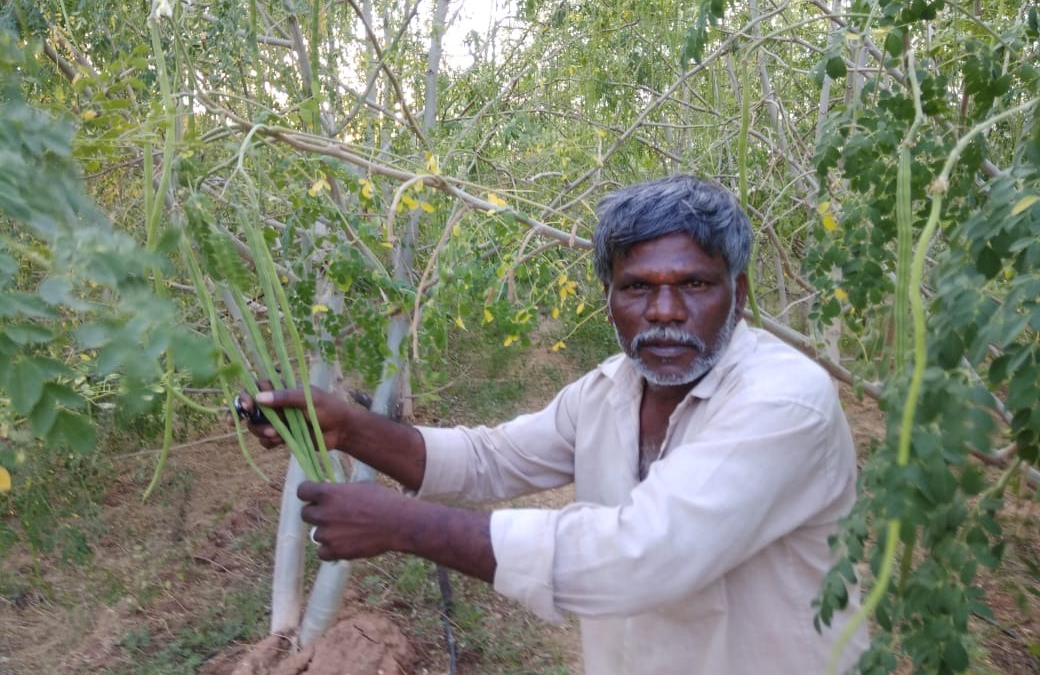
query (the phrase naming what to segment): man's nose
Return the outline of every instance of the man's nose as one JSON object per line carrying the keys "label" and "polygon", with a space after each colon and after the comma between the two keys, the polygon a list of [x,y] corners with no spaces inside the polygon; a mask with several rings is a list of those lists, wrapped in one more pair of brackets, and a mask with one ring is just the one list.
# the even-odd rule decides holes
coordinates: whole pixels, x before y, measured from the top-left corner
{"label": "man's nose", "polygon": [[656,287],[651,294],[646,314],[646,320],[657,323],[680,323],[687,320],[687,310],[680,290],[670,285],[662,285]]}

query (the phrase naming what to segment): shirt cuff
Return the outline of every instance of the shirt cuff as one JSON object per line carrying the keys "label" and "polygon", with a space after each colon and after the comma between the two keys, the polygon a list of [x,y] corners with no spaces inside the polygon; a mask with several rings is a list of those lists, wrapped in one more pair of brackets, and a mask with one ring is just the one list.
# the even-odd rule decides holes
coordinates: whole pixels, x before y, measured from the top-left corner
{"label": "shirt cuff", "polygon": [[527,509],[494,510],[491,517],[490,529],[493,551],[497,562],[493,588],[501,594],[522,603],[541,619],[556,623],[563,622],[564,616],[556,609],[553,584],[553,568],[556,526],[559,512],[551,510]]}
{"label": "shirt cuff", "polygon": [[468,447],[464,432],[451,428],[416,427],[424,439],[426,453],[426,465],[422,484],[416,494],[421,498],[451,498],[456,496],[462,491],[467,473],[465,457],[458,451],[460,447]]}

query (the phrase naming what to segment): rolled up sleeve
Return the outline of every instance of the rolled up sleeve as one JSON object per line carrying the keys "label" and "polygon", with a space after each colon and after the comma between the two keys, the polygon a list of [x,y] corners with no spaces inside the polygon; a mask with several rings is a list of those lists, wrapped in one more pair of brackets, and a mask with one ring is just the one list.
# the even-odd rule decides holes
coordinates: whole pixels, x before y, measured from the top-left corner
{"label": "rolled up sleeve", "polygon": [[572,482],[574,477],[574,451],[576,412],[582,379],[562,390],[546,408],[538,412],[524,415],[495,427],[457,427],[448,429],[425,427],[418,427],[426,446],[426,472],[417,496],[429,499],[462,499],[472,501],[497,501],[558,487]]}
{"label": "rolled up sleeve", "polygon": [[552,510],[526,509],[513,509],[493,511],[491,521],[491,532],[492,544],[497,564],[494,580],[494,589],[503,595],[517,600],[527,607],[541,619],[553,622],[562,621],[563,616],[556,607],[554,595],[553,553],[555,549],[556,525],[560,512]]}

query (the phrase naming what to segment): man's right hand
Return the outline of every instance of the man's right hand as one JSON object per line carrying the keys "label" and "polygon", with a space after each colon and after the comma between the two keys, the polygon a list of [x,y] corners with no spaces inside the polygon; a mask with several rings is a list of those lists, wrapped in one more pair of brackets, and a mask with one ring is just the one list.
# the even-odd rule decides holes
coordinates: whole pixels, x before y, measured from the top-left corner
{"label": "man's right hand", "polygon": [[[422,435],[413,427],[390,420],[326,391],[312,387],[311,394],[318,425],[322,431],[327,448],[340,450],[402,483],[406,488],[415,490],[420,487],[425,474],[426,450]],[[258,394],[254,397],[243,392],[239,396],[239,405],[248,418],[257,405],[267,409],[268,416],[276,414],[284,416],[281,411],[292,408],[307,410],[306,398],[303,389],[271,389],[269,384],[262,383]],[[247,420],[248,428],[265,448],[272,448],[285,442],[274,427],[268,422],[257,423]]]}
{"label": "man's right hand", "polygon": [[[273,425],[265,421],[256,422],[252,420],[252,412],[258,405],[271,409],[277,414],[284,409],[294,408],[302,410],[306,416],[307,406],[306,397],[303,389],[287,389],[273,390],[261,384],[261,390],[254,398],[243,392],[238,396],[241,409],[247,414],[247,427],[258,438],[261,445],[268,448],[278,446],[284,442]],[[353,406],[335,395],[315,387],[310,388],[318,425],[323,433],[326,447],[347,450],[343,442],[347,436],[345,432],[349,422]]]}

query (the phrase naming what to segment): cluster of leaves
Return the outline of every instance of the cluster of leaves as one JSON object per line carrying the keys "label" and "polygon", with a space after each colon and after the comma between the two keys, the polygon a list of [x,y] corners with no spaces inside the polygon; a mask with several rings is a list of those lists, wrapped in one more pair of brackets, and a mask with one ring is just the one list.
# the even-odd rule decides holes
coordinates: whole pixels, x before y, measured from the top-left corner
{"label": "cluster of leaves", "polygon": [[[1040,131],[1036,111],[989,127],[995,115],[1038,96],[1040,83],[1034,60],[1038,37],[1034,20],[958,18],[926,40],[936,16],[950,18],[943,2],[854,2],[852,15],[863,17],[846,43],[855,44],[865,35],[883,37],[885,69],[864,83],[859,97],[833,115],[817,148],[816,167],[827,194],[821,197],[823,216],[805,265],[815,285],[828,291],[816,314],[824,323],[840,318],[872,364],[861,372],[885,380],[882,404],[890,419],[885,439],[873,449],[861,476],[862,495],[836,543],[842,558],[830,574],[819,605],[823,621],[847,601],[844,583],[857,581],[856,564],[866,561],[876,579],[885,563],[886,523],[900,521],[901,570],[875,608],[877,631],[858,668],[865,673],[892,672],[900,654],[913,663],[914,672],[953,673],[967,669],[972,641],[968,618],[991,615],[975,577],[979,568],[999,565],[1004,546],[999,517],[1004,490],[1019,465],[994,482],[970,459],[973,453],[990,454],[1012,442],[1019,458],[1036,464],[1040,421],[1034,397],[1040,381],[1040,248],[1036,236],[1040,223]],[[893,353],[903,336],[891,332],[906,324],[891,311],[897,286],[899,229],[896,156],[904,143],[911,145],[912,238],[915,246],[927,246],[929,271],[925,287],[908,289],[927,298],[926,348],[909,358],[926,360],[905,466],[896,461],[912,369],[891,367],[905,356]],[[943,199],[940,234],[931,242],[919,241],[935,199]],[[947,181],[941,170],[955,152],[960,159]],[[973,127],[988,127],[966,146],[958,144]],[[918,86],[892,76],[911,67]],[[986,161],[1005,167],[1001,173],[984,173]],[[844,68],[827,67],[828,74],[853,78]],[[955,45],[966,52],[963,59],[948,58]],[[917,45],[917,59],[908,58],[907,45]]]}
{"label": "cluster of leaves", "polygon": [[[144,252],[128,235],[113,228],[105,214],[86,196],[77,164],[72,155],[73,124],[28,105],[21,89],[34,74],[38,46],[22,44],[9,30],[0,30],[0,271],[0,396],[6,404],[0,408],[0,466],[14,474],[14,496],[23,495],[33,479],[33,468],[54,466],[29,453],[89,453],[97,442],[95,418],[102,408],[118,409],[120,415],[130,416],[151,410],[162,375],[161,358],[169,353],[186,372],[204,379],[211,373],[211,352],[181,325],[174,305],[157,299],[149,279],[151,271],[166,264],[160,254]],[[45,487],[46,476],[37,477],[37,488]]]}

